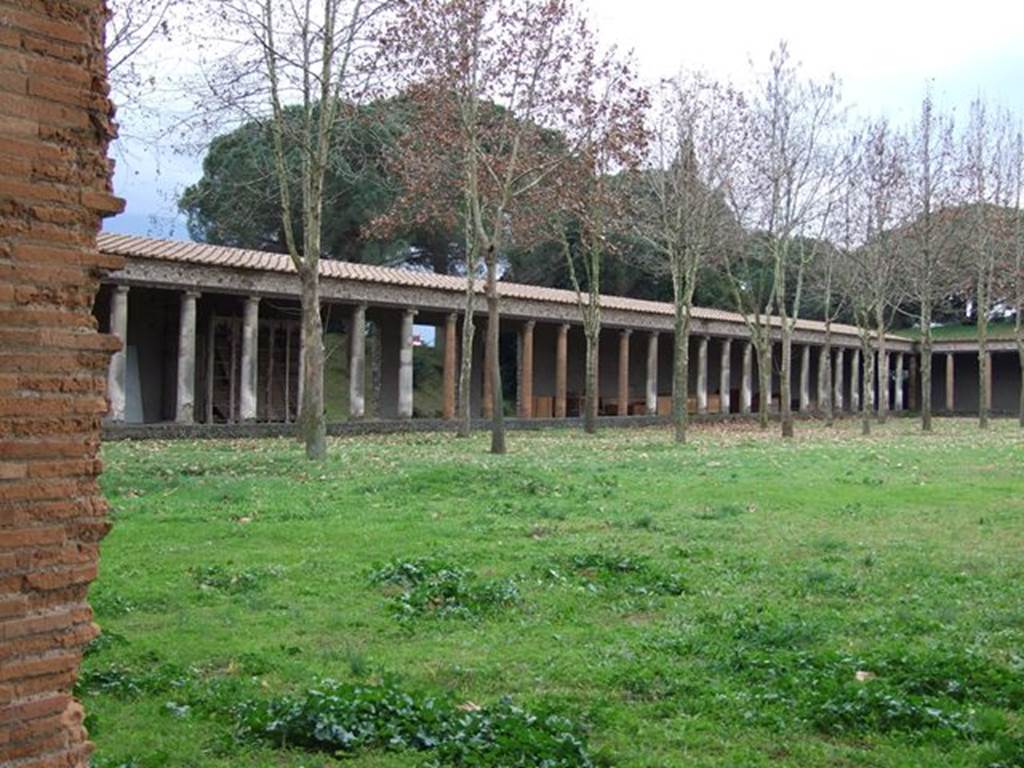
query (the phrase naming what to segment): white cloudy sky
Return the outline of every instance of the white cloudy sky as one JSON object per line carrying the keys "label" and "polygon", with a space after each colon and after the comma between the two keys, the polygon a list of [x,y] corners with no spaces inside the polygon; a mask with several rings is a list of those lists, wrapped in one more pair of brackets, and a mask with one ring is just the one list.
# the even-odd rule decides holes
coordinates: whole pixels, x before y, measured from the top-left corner
{"label": "white cloudy sky", "polygon": [[[834,73],[841,79],[848,102],[863,114],[887,114],[897,121],[911,116],[929,79],[937,97],[949,107],[963,112],[972,98],[979,94],[1024,114],[1024,2],[1020,0],[854,0],[841,3],[834,0],[705,0],[701,3],[664,0],[585,0],[606,41],[633,52],[642,76],[651,81],[677,73],[682,67],[699,68],[719,77],[741,80],[750,74],[749,61],[762,62],[782,38],[809,74],[822,77]],[[183,186],[199,178],[201,158],[165,151],[158,154],[127,142],[120,152],[115,191],[128,199],[127,213],[106,223],[109,230],[182,238],[187,236],[183,221],[174,215],[173,198]],[[187,51],[176,45],[172,51],[160,51],[163,68],[187,66]]]}

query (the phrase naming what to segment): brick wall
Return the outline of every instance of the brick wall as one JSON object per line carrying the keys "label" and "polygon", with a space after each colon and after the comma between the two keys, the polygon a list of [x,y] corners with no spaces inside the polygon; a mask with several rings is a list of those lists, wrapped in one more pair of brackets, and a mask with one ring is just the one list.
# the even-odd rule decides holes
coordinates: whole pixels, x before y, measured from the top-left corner
{"label": "brick wall", "polygon": [[98,543],[107,530],[106,507],[97,489],[99,426],[105,407],[105,369],[116,342],[97,333],[90,311],[101,271],[119,265],[96,251],[95,240],[100,218],[120,210],[121,202],[110,194],[110,166],[105,153],[113,133],[102,49],[104,0],[0,0],[0,765],[18,767],[87,766],[90,747],[82,726],[83,712],[70,695],[83,648],[96,634],[85,593],[97,570]]}

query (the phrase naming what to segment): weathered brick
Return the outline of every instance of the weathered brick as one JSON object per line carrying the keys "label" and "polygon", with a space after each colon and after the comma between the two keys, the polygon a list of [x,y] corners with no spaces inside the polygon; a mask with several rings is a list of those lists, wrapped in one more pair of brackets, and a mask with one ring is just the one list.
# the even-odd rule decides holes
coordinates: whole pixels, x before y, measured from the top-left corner
{"label": "weathered brick", "polygon": [[66,540],[64,527],[38,527],[13,530],[6,530],[0,529],[0,547],[12,548],[31,546],[42,546],[56,544],[61,544]]}

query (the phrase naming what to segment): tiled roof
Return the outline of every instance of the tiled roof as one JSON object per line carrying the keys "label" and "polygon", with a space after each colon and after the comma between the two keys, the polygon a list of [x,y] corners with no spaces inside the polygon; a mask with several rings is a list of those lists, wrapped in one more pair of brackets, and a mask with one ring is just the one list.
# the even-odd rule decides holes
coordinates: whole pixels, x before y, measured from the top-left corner
{"label": "tiled roof", "polygon": [[[295,269],[288,255],[183,241],[163,240],[137,236],[101,233],[98,239],[99,249],[106,253],[134,258],[272,272],[294,273]],[[459,292],[465,291],[465,278],[421,271],[375,266],[348,262],[321,260],[320,269],[322,278]],[[501,297],[576,306],[577,298],[574,291],[500,281],[499,290]],[[603,295],[600,300],[603,308],[636,313],[672,316],[674,312],[673,304],[624,297]],[[744,320],[739,314],[711,308],[696,307],[692,314],[695,319],[743,324]],[[796,326],[799,330],[824,332],[824,322],[801,319]],[[850,325],[833,324],[833,332],[842,335],[856,335],[857,329]],[[479,290],[483,292],[483,282],[479,281]]]}

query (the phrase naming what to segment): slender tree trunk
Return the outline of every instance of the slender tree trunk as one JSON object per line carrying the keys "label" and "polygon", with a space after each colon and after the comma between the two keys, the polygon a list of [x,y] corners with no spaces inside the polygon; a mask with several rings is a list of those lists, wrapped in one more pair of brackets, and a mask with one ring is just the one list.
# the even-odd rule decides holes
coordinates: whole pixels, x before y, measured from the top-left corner
{"label": "slender tree trunk", "polygon": [[889,388],[889,364],[887,342],[885,333],[884,308],[877,312],[876,321],[877,345],[878,354],[877,367],[877,418],[880,423],[886,423],[890,407]]}
{"label": "slender tree trunk", "polygon": [[791,332],[788,319],[783,318],[783,325],[781,330],[782,338],[782,355],[780,379],[780,393],[781,433],[783,438],[794,438],[794,419],[792,411],[792,351]]}
{"label": "slender tree trunk", "polygon": [[594,329],[592,322],[588,321],[585,328],[585,342],[586,346],[585,357],[584,408],[583,416],[584,430],[587,434],[595,434],[597,430],[597,425],[599,394],[599,358],[600,328]]}
{"label": "slender tree trunk", "polygon": [[825,344],[820,354],[825,355],[825,361],[821,368],[825,379],[824,385],[819,381],[819,390],[824,398],[824,411],[826,419],[826,427],[832,427],[835,423],[835,405],[833,395],[833,368],[832,361],[833,353],[831,320],[826,321]]}
{"label": "slender tree trunk", "polygon": [[762,430],[768,430],[770,426],[772,365],[772,345],[770,339],[766,342],[754,342],[758,365],[758,377],[760,390],[759,395],[759,425]]}
{"label": "slender tree trunk", "polygon": [[688,407],[689,347],[689,323],[682,307],[676,306],[675,320],[673,378],[673,390],[672,411],[675,443],[686,443],[689,417]]}
{"label": "slender tree trunk", "polygon": [[490,343],[488,351],[487,370],[491,377],[492,413],[492,432],[491,453],[502,455],[507,452],[504,417],[504,405],[500,366],[500,309],[497,285],[497,254],[492,247],[486,256],[487,272],[487,290],[488,322],[487,331]]}
{"label": "slender tree trunk", "polygon": [[1019,398],[1019,424],[1022,429],[1024,429],[1024,341],[1018,338],[1018,349],[1021,373],[1022,375]]}
{"label": "slender tree trunk", "polygon": [[864,359],[863,382],[864,382],[862,404],[862,435],[867,436],[871,435],[873,417],[875,408],[875,389],[874,385],[876,373],[875,352],[871,345],[869,336],[862,339],[862,354]]}
{"label": "slender tree trunk", "polygon": [[984,278],[979,281],[977,303],[978,350],[979,368],[979,428],[986,431],[989,426],[989,404],[991,400],[991,379],[989,374],[990,358],[988,352],[988,321],[989,307],[987,287]]}
{"label": "slender tree trunk", "polygon": [[468,438],[472,430],[472,375],[475,329],[474,315],[475,307],[475,280],[472,273],[467,276],[465,311],[461,337],[462,349],[460,363],[459,386],[459,401],[458,406],[460,415],[457,433],[459,437]]}
{"label": "slender tree trunk", "polygon": [[302,315],[304,342],[302,351],[303,359],[303,396],[300,418],[300,430],[305,444],[307,458],[322,461],[326,456],[326,421],[324,409],[324,360],[323,329],[320,307],[319,282],[315,273],[308,267],[300,271]]}
{"label": "slender tree trunk", "polygon": [[931,307],[926,304],[922,306],[921,321],[921,330],[922,334],[920,375],[921,419],[922,431],[928,433],[933,432],[933,403],[932,399],[933,353],[933,337],[931,325]]}

